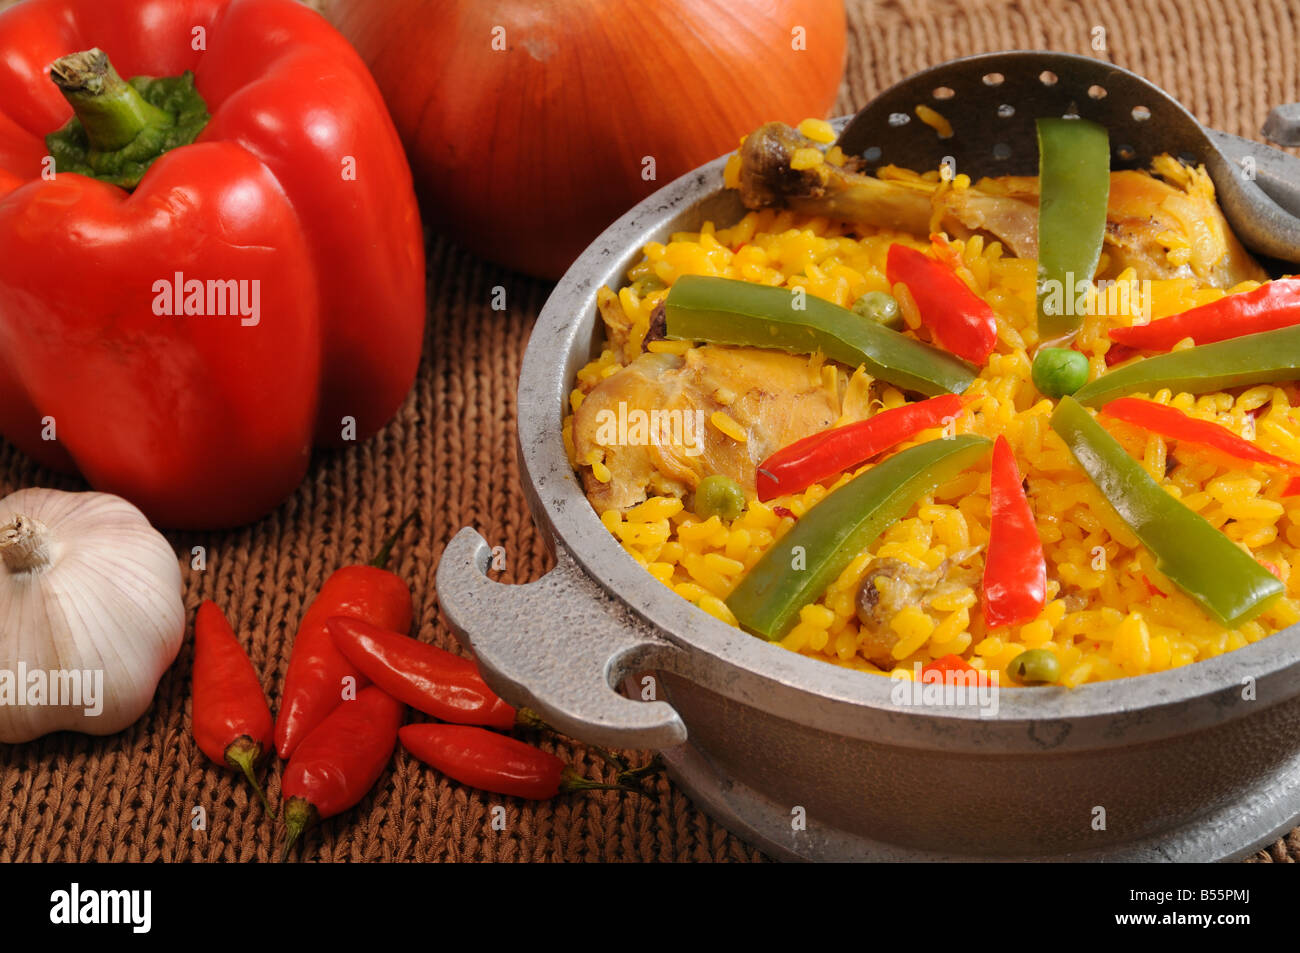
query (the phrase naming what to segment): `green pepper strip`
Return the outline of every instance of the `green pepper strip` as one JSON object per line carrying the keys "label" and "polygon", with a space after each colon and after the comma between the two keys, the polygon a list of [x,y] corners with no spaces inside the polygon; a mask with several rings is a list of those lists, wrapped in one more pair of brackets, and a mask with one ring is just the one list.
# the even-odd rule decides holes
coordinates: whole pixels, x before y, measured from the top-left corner
{"label": "green pepper strip", "polygon": [[1037,120],[1040,187],[1038,222],[1038,323],[1040,342],[1053,343],[1065,342],[1079,330],[1083,316],[1077,312],[1075,288],[1091,282],[1098,266],[1105,232],[1110,178],[1110,159],[1107,129],[1095,123],[1079,119],[1046,118]]}
{"label": "green pepper strip", "polygon": [[1054,431],[1064,440],[1078,462],[1115,511],[1156,558],[1158,570],[1222,624],[1231,629],[1255,616],[1283,593],[1283,583],[1208,522],[1165,491],[1077,401],[1069,396],[1062,398],[1049,421]]}
{"label": "green pepper strip", "polygon": [[1220,391],[1230,387],[1300,379],[1300,325],[1278,330],[1249,335],[1151,357],[1128,364],[1102,375],[1073,394],[1081,404],[1095,407],[1131,393],[1153,393],[1162,388],[1195,394]]}
{"label": "green pepper strip", "polygon": [[988,439],[968,434],[950,438],[940,438],[905,450],[881,462],[827,496],[805,514],[790,531],[775,543],[742,579],[725,602],[743,627],[772,641],[782,638],[796,622],[801,607],[818,599],[844,568],[891,524],[904,517],[916,501],[985,456],[991,444]]}
{"label": "green pepper strip", "polygon": [[947,393],[962,393],[974,381],[975,370],[954,356],[864,318],[816,296],[738,280],[689,275],[677,279],[665,300],[666,334],[669,338],[729,345],[763,347],[808,354],[820,351],[831,359],[852,367],[865,364],[867,372],[904,390],[932,397]]}

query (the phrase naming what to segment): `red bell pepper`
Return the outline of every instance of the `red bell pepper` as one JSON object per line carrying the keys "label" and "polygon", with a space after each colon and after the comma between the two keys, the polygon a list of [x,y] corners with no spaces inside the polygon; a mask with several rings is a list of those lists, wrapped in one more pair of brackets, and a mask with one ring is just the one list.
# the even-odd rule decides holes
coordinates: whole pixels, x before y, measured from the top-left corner
{"label": "red bell pepper", "polygon": [[1030,622],[1042,611],[1046,596],[1046,567],[1042,546],[1011,448],[1004,437],[998,437],[993,450],[991,469],[991,507],[990,530],[983,580],[983,600],[986,623],[990,629]]}
{"label": "red bell pepper", "polygon": [[1176,408],[1140,398],[1122,397],[1107,403],[1100,411],[1101,415],[1124,421],[1147,431],[1170,439],[1206,446],[1236,459],[1289,473],[1293,478],[1285,489],[1283,495],[1294,495],[1300,492],[1300,464],[1265,451],[1219,424],[1190,417]]}
{"label": "red bell pepper", "polygon": [[906,245],[894,244],[888,250],[886,276],[891,285],[899,283],[905,284],[917,306],[921,319],[932,331],[940,345],[955,355],[980,366],[986,363],[996,343],[997,331],[996,317],[991,307],[974,293],[955,273],[943,264]]}
{"label": "red bell pepper", "polygon": [[1131,347],[1150,350],[1167,351],[1184,338],[1192,338],[1197,346],[1246,335],[1281,329],[1300,323],[1300,277],[1288,277],[1267,283],[1252,291],[1228,295],[1216,301],[1164,318],[1131,327],[1111,329],[1108,334],[1111,339]]}
{"label": "red bell pepper", "polygon": [[799,492],[816,482],[835,476],[908,439],[925,430],[939,425],[961,413],[964,401],[959,395],[942,395],[881,412],[868,419],[813,434],[779,450],[764,460],[757,471],[756,486],[759,499],[765,502],[782,495]]}
{"label": "red bell pepper", "polygon": [[[977,669],[960,656],[955,654],[950,654],[926,664],[921,670],[921,681],[925,683],[940,681],[946,684],[984,685],[993,684],[991,673]],[[971,681],[971,673],[975,673],[975,679]]]}
{"label": "red bell pepper", "polygon": [[[418,363],[424,324],[424,255],[418,209],[401,144],[372,80],[351,46],[318,14],[291,0],[28,0],[0,14],[0,433],[44,465],[79,472],[96,487],[129,498],[159,524],[191,528],[234,526],[261,517],[289,494],[305,474],[311,447],[363,439],[384,425],[406,397]],[[163,77],[126,84],[120,77]]]}

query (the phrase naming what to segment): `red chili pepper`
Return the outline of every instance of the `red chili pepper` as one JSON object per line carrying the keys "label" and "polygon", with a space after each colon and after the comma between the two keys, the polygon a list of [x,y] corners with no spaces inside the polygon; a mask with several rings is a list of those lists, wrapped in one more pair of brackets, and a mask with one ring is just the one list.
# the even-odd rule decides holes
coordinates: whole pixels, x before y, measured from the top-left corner
{"label": "red chili pepper", "polygon": [[772,508],[774,514],[783,519],[788,518],[797,520],[796,514],[788,508],[783,506],[777,505]]}
{"label": "red chili pepper", "polygon": [[1291,474],[1293,478],[1284,490],[1283,495],[1292,495],[1300,485],[1300,464],[1275,455],[1263,450],[1219,424],[1194,418],[1173,407],[1140,398],[1124,397],[1109,402],[1099,411],[1102,415],[1114,418],[1171,439],[1205,446],[1240,460],[1257,464]]}
{"label": "red chili pepper", "polygon": [[765,502],[779,496],[802,491],[812,484],[837,475],[904,441],[961,413],[964,399],[957,395],[943,395],[881,412],[869,419],[815,433],[779,450],[764,460],[758,469],[756,479],[758,498]]}
{"label": "red chili pepper", "polygon": [[981,366],[986,362],[996,343],[997,331],[996,317],[991,307],[974,293],[953,271],[921,252],[903,244],[892,244],[888,251],[886,273],[890,285],[898,283],[905,284],[917,306],[921,319],[932,331],[940,344],[955,355]]}
{"label": "red chili pepper", "polygon": [[394,697],[420,711],[444,721],[509,730],[517,724],[517,711],[493,692],[484,681],[473,661],[400,633],[387,631],[361,620],[338,617],[328,620],[328,627],[339,652],[371,681]]}
{"label": "red chili pepper", "polygon": [[251,784],[269,813],[274,813],[255,774],[256,765],[273,749],[272,716],[257,673],[220,608],[213,601],[203,601],[198,610],[195,623],[195,653],[192,678],[192,733],[199,748],[214,762],[241,771]]}
{"label": "red chili pepper", "polygon": [[1108,332],[1111,339],[1136,348],[1167,351],[1184,338],[1192,338],[1197,346],[1241,336],[1284,328],[1300,323],[1300,277],[1288,277],[1267,283],[1252,291],[1227,295],[1216,301],[1146,324],[1113,329]]}
{"label": "red chili pepper", "polygon": [[538,800],[546,800],[559,794],[580,790],[616,790],[645,794],[637,788],[621,784],[609,785],[583,778],[557,757],[511,737],[473,726],[423,723],[404,726],[399,733],[403,745],[413,756],[460,783],[489,792]]}
{"label": "red chili pepper", "polygon": [[275,727],[275,741],[280,758],[290,758],[300,742],[342,702],[346,678],[352,678],[358,690],[368,683],[366,677],[345,658],[335,646],[327,627],[328,619],[339,616],[361,619],[387,630],[404,631],[411,627],[413,610],[409,588],[401,578],[385,569],[391,547],[414,514],[407,517],[384,545],[372,564],[347,566],[336,570],[327,580],[300,623],[286,674],[280,710]]}
{"label": "red chili pepper", "polygon": [[1042,611],[1046,596],[1046,568],[1042,546],[1011,448],[1004,437],[998,436],[993,451],[991,469],[991,506],[990,533],[983,579],[983,595],[985,618],[989,629],[1032,621]]}
{"label": "red chili pepper", "polygon": [[319,724],[298,746],[285,769],[282,780],[282,792],[287,833],[282,860],[305,830],[318,821],[338,814],[356,805],[375,784],[394,751],[405,707],[378,687],[370,686],[361,691],[354,700],[344,702]]}
{"label": "red chili pepper", "polygon": [[931,681],[926,677],[936,674],[940,675],[943,682],[948,683],[962,683],[969,684],[969,673],[976,673],[976,684],[989,684],[991,676],[989,672],[977,669],[960,656],[955,654],[949,654],[925,665],[921,671],[921,678],[922,682]]}

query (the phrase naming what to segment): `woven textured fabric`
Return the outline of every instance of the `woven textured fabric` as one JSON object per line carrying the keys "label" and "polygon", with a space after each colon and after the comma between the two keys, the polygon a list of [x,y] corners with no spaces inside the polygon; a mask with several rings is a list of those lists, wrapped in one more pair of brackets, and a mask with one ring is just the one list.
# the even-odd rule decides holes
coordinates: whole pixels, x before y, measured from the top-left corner
{"label": "woven textured fabric", "polygon": [[[248,648],[275,707],[297,622],[329,572],[347,562],[366,559],[409,507],[419,511],[419,523],[404,534],[392,566],[414,590],[416,632],[439,645],[455,647],[435,598],[434,571],[446,540],[464,525],[473,526],[507,553],[506,582],[536,579],[552,561],[525,508],[514,451],[515,383],[529,331],[550,287],[480,262],[447,242],[433,238],[429,258],[430,317],[423,364],[414,391],[395,421],[376,438],[352,451],[317,454],[303,487],[256,527],[231,533],[169,535],[179,554],[206,546],[207,570],[186,572],[185,603],[191,613],[207,597],[224,607]],[[1300,35],[1300,0],[1021,0],[850,0],[849,60],[837,112],[848,112],[891,83],[945,59],[999,48],[1048,48],[1106,57],[1163,85],[1207,124],[1252,137],[1272,104],[1300,99],[1296,38]],[[190,737],[188,708],[192,639],[188,633],[179,658],[159,685],[155,703],[137,725],[107,740],[61,734],[22,746],[0,746],[0,861],[270,860],[283,830],[266,816],[244,782],[209,763]],[[536,804],[482,794],[448,781],[400,751],[371,794],[357,808],[308,834],[302,856],[314,860],[513,861],[631,860],[760,861],[763,856],[704,815],[666,779],[649,786],[649,799],[597,792]],[[75,481],[52,478],[0,441],[0,495],[35,484],[80,489]],[[579,743],[540,741],[588,775],[609,778],[599,758]],[[1300,858],[1300,829],[1253,859],[1292,863]],[[492,310],[493,287],[505,287],[507,310]],[[493,830],[491,808],[505,806],[504,830]],[[278,799],[278,766],[268,774],[268,796]],[[193,808],[203,807],[207,829],[192,829]],[[1093,49],[1097,26],[1105,30],[1105,52]]]}

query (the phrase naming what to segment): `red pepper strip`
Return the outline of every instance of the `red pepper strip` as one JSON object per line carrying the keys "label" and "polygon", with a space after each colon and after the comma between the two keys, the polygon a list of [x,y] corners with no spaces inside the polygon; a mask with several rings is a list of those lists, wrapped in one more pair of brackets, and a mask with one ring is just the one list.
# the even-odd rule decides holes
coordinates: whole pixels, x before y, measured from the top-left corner
{"label": "red pepper strip", "polygon": [[362,690],[355,699],[343,702],[310,733],[297,748],[285,769],[282,781],[282,794],[287,832],[282,861],[303,832],[318,820],[333,816],[356,805],[375,784],[394,751],[405,708],[402,704],[377,687],[371,686]]}
{"label": "red pepper strip", "polygon": [[1133,347],[1167,352],[1180,341],[1190,336],[1198,346],[1241,336],[1284,328],[1300,323],[1300,277],[1289,277],[1269,282],[1252,291],[1227,295],[1218,300],[1168,317],[1132,327],[1111,329],[1108,333],[1111,339]]}
{"label": "red pepper strip", "polygon": [[489,792],[537,800],[550,799],[558,794],[579,790],[621,790],[630,793],[645,793],[634,787],[620,784],[608,785],[583,778],[560,759],[514,738],[473,726],[424,723],[404,726],[399,733],[403,746],[416,758],[462,784]]}
{"label": "red pepper strip", "polygon": [[1107,367],[1112,367],[1132,359],[1139,353],[1138,349],[1119,343],[1115,343],[1109,347],[1104,357]]}
{"label": "red pepper strip", "polygon": [[931,252],[935,258],[955,273],[963,266],[964,262],[961,255],[955,247],[943,233],[933,233],[929,236],[931,244]]}
{"label": "red pepper strip", "polygon": [[372,564],[341,567],[330,576],[304,616],[295,639],[283,689],[281,705],[275,728],[275,741],[280,758],[289,759],[300,742],[342,702],[346,679],[352,678],[356,690],[368,684],[366,677],[337,650],[327,627],[328,619],[338,616],[354,617],[391,631],[408,631],[412,622],[412,603],[409,588],[400,577],[384,569],[393,542],[409,520],[409,516],[387,542]]}
{"label": "red pepper strip", "polygon": [[812,484],[835,476],[864,462],[925,430],[939,425],[961,413],[964,399],[957,395],[942,395],[881,412],[869,419],[815,433],[779,450],[767,458],[759,467],[756,478],[758,498],[765,502],[779,496],[802,491]]}
{"label": "red pepper strip", "polygon": [[992,308],[972,291],[953,271],[919,251],[902,244],[892,244],[888,252],[886,274],[891,285],[898,283],[905,284],[917,306],[922,321],[931,329],[942,346],[955,355],[980,366],[985,364],[996,343],[997,331],[996,319]]}
{"label": "red pepper strip", "polygon": [[921,671],[921,681],[925,683],[936,679],[926,677],[938,674],[943,682],[953,684],[961,683],[970,684],[969,673],[976,673],[976,684],[989,684],[990,673],[977,669],[960,656],[955,654],[949,654],[925,665]]}
{"label": "red pepper strip", "polygon": [[991,469],[991,508],[990,533],[983,579],[983,598],[986,623],[991,628],[1030,622],[1042,611],[1046,596],[1046,567],[1042,546],[1011,448],[1004,437],[998,436],[993,451]]}
{"label": "red pepper strip", "polygon": [[1293,475],[1282,495],[1293,495],[1300,486],[1300,464],[1275,455],[1263,450],[1219,424],[1190,417],[1178,409],[1152,401],[1129,397],[1124,397],[1109,402],[1101,409],[1100,413],[1171,439],[1203,445],[1241,460],[1284,471]]}
{"label": "red pepper strip", "polygon": [[195,653],[192,678],[192,733],[199,748],[215,763],[241,771],[250,782],[269,814],[274,813],[255,774],[256,765],[273,750],[273,725],[271,713],[257,673],[220,608],[213,601],[205,601],[200,605],[195,622]]}
{"label": "red pepper strip", "polygon": [[1167,594],[1162,590],[1155,586],[1150,579],[1150,578],[1143,574],[1142,579],[1148,591],[1151,595],[1167,598]]}
{"label": "red pepper strip", "polygon": [[420,711],[444,721],[509,730],[517,724],[516,710],[493,692],[484,681],[473,661],[399,633],[384,630],[361,620],[338,617],[328,620],[328,627],[338,650],[371,681],[394,697]]}

